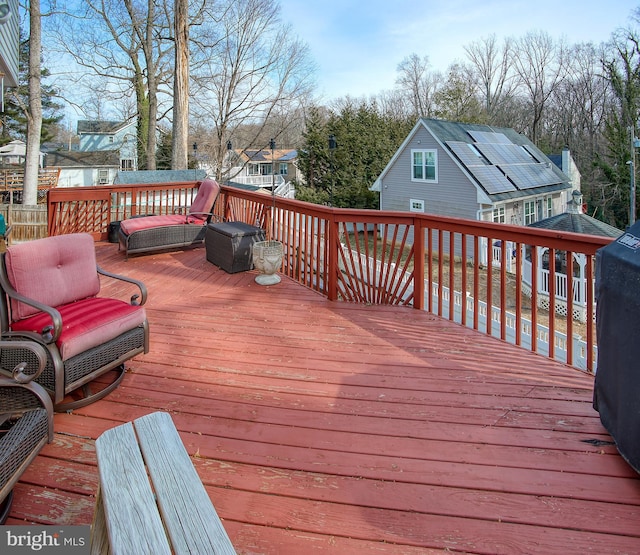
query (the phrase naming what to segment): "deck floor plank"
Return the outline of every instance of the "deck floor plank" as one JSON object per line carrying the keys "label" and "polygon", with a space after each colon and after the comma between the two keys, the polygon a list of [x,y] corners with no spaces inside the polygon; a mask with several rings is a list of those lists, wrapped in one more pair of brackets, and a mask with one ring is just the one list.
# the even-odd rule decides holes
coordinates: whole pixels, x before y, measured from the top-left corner
{"label": "deck floor plank", "polygon": [[[55,439],[31,465],[16,488],[16,498],[9,523],[88,524],[91,519],[97,480],[94,441],[104,430],[156,410],[169,411],[238,553],[292,555],[303,553],[379,554],[482,553],[640,553],[640,478],[619,456],[591,404],[593,379],[588,375],[424,312],[409,308],[369,306],[332,302],[284,277],[277,287],[259,287],[252,272],[229,275],[206,261],[203,248],[124,258],[115,245],[97,244],[99,262],[103,268],[142,279],[149,289],[150,353],[130,361],[123,384],[105,399],[73,412],[55,415]],[[104,293],[124,293],[127,287],[104,280]]]}

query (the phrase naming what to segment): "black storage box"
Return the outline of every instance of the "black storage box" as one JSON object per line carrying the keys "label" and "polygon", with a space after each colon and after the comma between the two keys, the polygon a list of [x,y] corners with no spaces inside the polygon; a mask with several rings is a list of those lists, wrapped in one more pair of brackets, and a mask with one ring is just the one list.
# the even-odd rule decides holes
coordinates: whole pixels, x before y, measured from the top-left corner
{"label": "black storage box", "polygon": [[252,246],[256,241],[265,241],[265,234],[263,229],[241,222],[225,222],[221,223],[208,223],[205,238],[206,257],[208,261],[218,266],[229,273],[247,271],[253,268],[252,259]]}
{"label": "black storage box", "polygon": [[617,240],[597,251],[595,289],[596,303],[596,330],[598,350],[593,405],[600,414],[601,422],[613,438],[620,453],[635,470],[640,472],[640,352],[640,222],[634,225]]}

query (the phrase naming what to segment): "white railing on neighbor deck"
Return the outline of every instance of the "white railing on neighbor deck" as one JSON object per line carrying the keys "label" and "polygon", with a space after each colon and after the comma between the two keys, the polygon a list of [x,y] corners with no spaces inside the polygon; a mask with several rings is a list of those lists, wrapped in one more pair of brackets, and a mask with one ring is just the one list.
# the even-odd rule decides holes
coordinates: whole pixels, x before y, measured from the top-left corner
{"label": "white railing on neighbor deck", "polygon": [[276,196],[282,197],[284,198],[295,199],[295,188],[291,182],[282,181],[284,182],[281,185],[277,186],[275,192]]}
{"label": "white railing on neighbor deck", "polygon": [[262,188],[271,188],[272,184],[277,188],[281,186],[286,182],[282,175],[276,174],[278,175],[264,175],[252,176],[238,175],[231,178],[230,181],[241,184],[256,186]]}
{"label": "white railing on neighbor deck", "polygon": [[[395,269],[395,263],[388,264],[351,250],[351,256],[344,257],[346,261],[358,260],[359,264],[347,262],[341,265],[341,270],[350,273],[362,281],[377,282],[381,276],[392,274]],[[487,326],[487,303],[480,300],[475,304],[473,296],[453,290],[453,321],[460,324],[464,321],[462,315],[463,299],[466,306],[466,325],[473,328],[474,316],[474,306],[478,306],[477,322],[485,330]],[[512,313],[506,310],[506,341],[515,345],[518,320],[521,327],[521,346],[531,351],[533,342],[533,326],[531,321],[523,317],[519,319]],[[573,335],[573,367],[587,371],[587,343],[578,334]],[[536,329],[537,352],[549,356],[552,351],[549,347],[550,331],[548,327],[537,322]],[[554,360],[567,363],[567,335],[554,329]],[[501,323],[502,313],[499,307],[491,306],[491,335],[497,338],[501,338]],[[450,313],[451,290],[443,285],[441,294],[443,315]],[[439,296],[439,284],[432,281],[431,288],[432,305],[431,312],[440,313],[438,302]],[[411,278],[407,273],[401,272],[400,280],[407,288],[405,295],[409,297],[412,291]],[[424,279],[425,292],[429,290],[429,281]],[[347,248],[343,243],[342,247],[346,252]]]}

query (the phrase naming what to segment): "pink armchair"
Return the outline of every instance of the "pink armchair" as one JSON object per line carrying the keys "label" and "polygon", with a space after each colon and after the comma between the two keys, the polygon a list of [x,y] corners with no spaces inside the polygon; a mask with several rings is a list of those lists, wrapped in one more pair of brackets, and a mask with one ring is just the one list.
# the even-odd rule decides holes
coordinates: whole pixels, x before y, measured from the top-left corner
{"label": "pink armchair", "polygon": [[[106,395],[118,386],[124,375],[124,362],[140,353],[148,352],[148,324],[144,307],[147,294],[144,284],[136,280],[107,272],[97,266],[93,238],[88,234],[69,234],[12,245],[2,257],[0,267],[0,312],[1,338],[7,340],[31,340],[45,347],[48,356],[45,368],[36,380],[52,396],[55,410],[64,411],[83,406]],[[128,302],[118,299],[99,296],[101,286],[100,275],[130,283],[137,293]],[[29,358],[29,353],[18,350],[3,350],[0,354],[0,366],[10,368]],[[106,387],[99,379],[101,389],[97,389],[91,382],[114,369],[116,376]]]}

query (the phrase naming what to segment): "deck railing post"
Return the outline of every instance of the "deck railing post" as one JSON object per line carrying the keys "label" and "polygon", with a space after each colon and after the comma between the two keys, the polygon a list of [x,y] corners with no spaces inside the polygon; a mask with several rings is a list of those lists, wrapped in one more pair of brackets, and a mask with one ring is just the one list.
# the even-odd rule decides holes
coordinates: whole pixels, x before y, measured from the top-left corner
{"label": "deck railing post", "polygon": [[423,310],[425,306],[425,301],[424,280],[425,272],[424,268],[425,262],[425,232],[420,218],[416,217],[414,220],[414,269],[413,273],[414,287],[414,300],[413,305],[415,309]]}
{"label": "deck railing post", "polygon": [[335,301],[338,299],[337,285],[338,259],[339,237],[338,223],[337,223],[333,209],[329,219],[328,263],[327,273],[328,277],[327,290],[327,295],[330,300]]}

